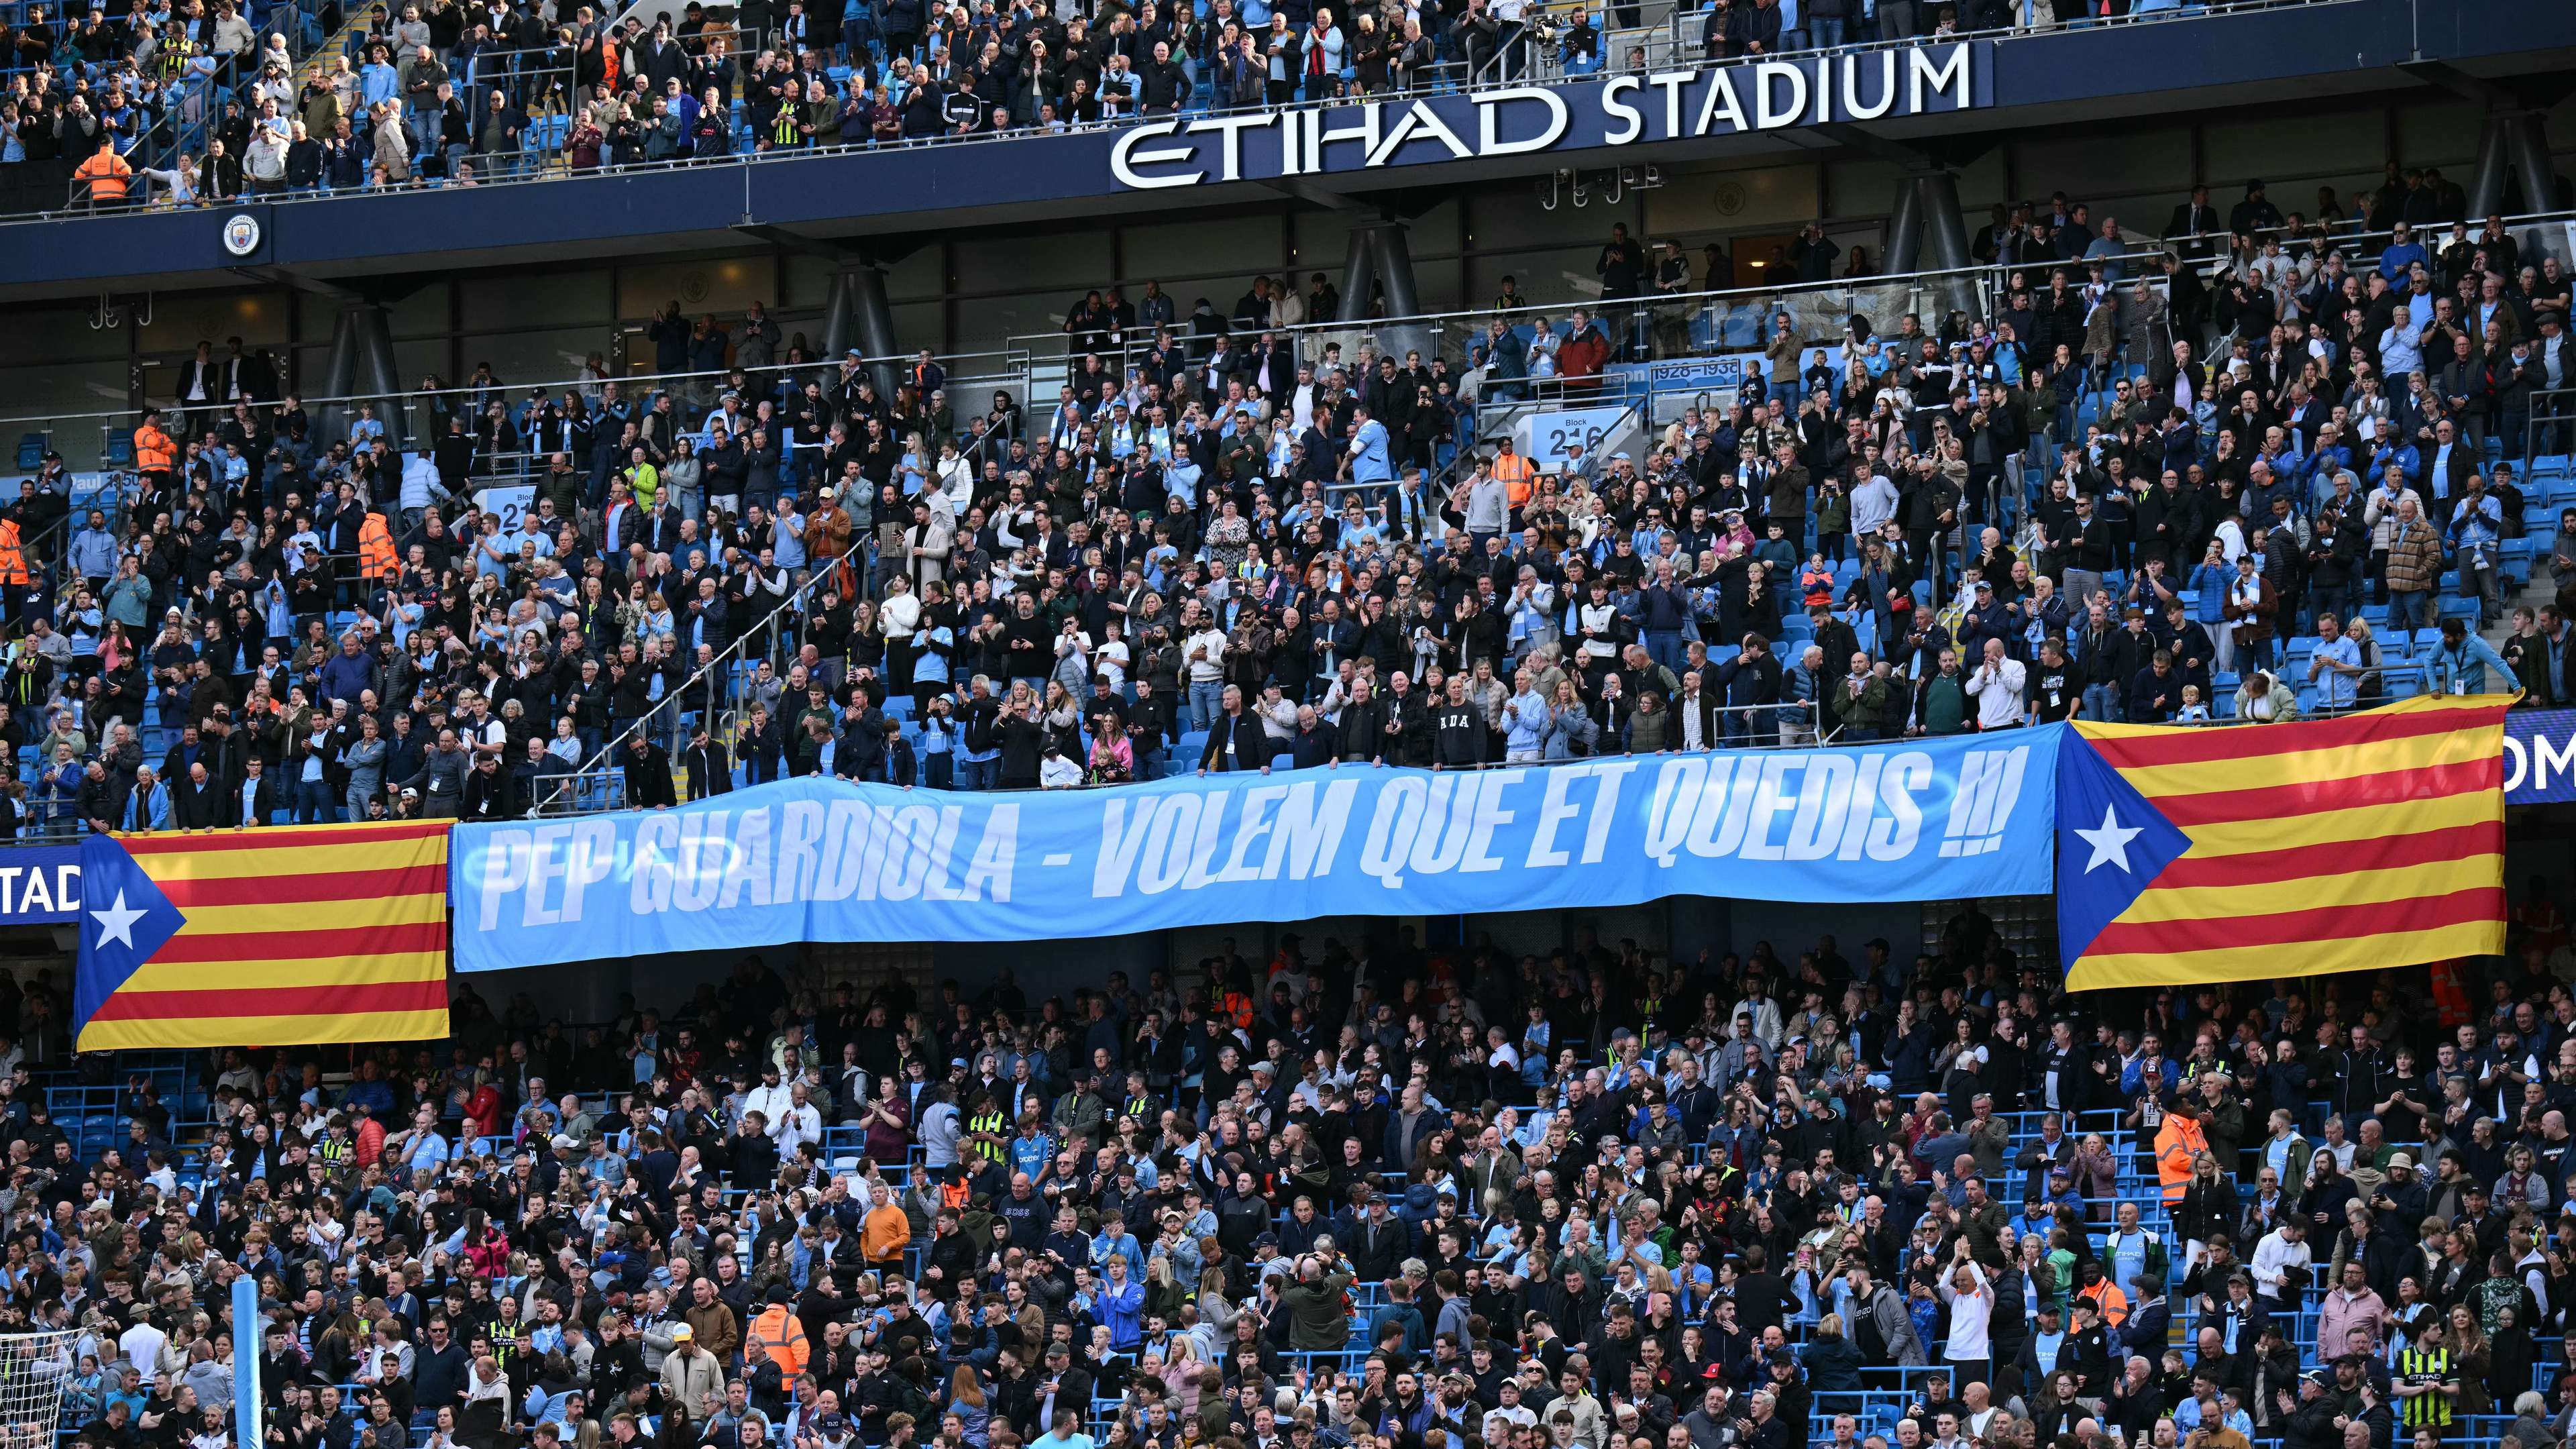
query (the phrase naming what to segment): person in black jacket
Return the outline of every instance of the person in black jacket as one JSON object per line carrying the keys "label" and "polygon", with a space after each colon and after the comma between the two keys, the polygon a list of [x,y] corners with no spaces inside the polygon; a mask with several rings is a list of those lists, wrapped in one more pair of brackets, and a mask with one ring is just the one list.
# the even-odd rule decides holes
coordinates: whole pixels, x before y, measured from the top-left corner
{"label": "person in black jacket", "polygon": [[1172,696],[1159,690],[1150,678],[1140,676],[1135,679],[1135,698],[1125,709],[1126,725],[1136,772],[1139,778],[1151,778],[1152,766],[1160,760],[1164,751],[1178,738]]}
{"label": "person in black jacket", "polygon": [[1482,711],[1466,697],[1466,677],[1454,673],[1447,681],[1447,697],[1430,710],[1430,728],[1433,738],[1431,768],[1471,768],[1484,763],[1489,729]]}
{"label": "person in black jacket", "polygon": [[1334,725],[1339,733],[1334,757],[1340,762],[1378,764],[1388,763],[1400,735],[1391,735],[1387,729],[1392,716],[1387,700],[1375,695],[1365,680],[1354,680],[1349,699],[1344,705]]}
{"label": "person in black jacket", "polygon": [[1316,715],[1311,705],[1300,706],[1298,727],[1291,741],[1292,768],[1301,769],[1323,766],[1339,759],[1340,738],[1335,726]]}
{"label": "person in black jacket", "polygon": [[1383,755],[1388,763],[1422,768],[1429,764],[1434,740],[1429,718],[1429,699],[1423,691],[1412,689],[1409,677],[1401,669],[1390,676],[1386,698],[1387,714]]}
{"label": "person in black jacket", "polygon": [[227,788],[222,779],[209,773],[206,761],[202,758],[190,764],[173,789],[172,824],[182,830],[209,830],[234,823],[237,807],[227,794]]}
{"label": "person in black jacket", "polygon": [[1222,693],[1222,714],[1208,733],[1197,772],[1202,775],[1211,772],[1242,772],[1257,769],[1260,773],[1269,774],[1271,750],[1265,729],[1258,718],[1245,710],[1241,688],[1229,684]]}
{"label": "person in black jacket", "polygon": [[678,804],[668,753],[663,747],[640,734],[630,738],[624,769],[625,803],[628,808],[668,808]]}
{"label": "person in black jacket", "polygon": [[725,744],[712,738],[707,725],[702,721],[693,728],[691,743],[683,755],[682,763],[688,774],[687,799],[694,801],[715,794],[727,793],[733,789],[731,762]]}
{"label": "person in black jacket", "polygon": [[[1001,753],[999,784],[1004,789],[1035,789],[1039,782],[1039,760],[1047,738],[1047,730],[1039,718],[1037,705],[1016,688],[1012,697],[1001,704],[994,725]],[[970,748],[974,746],[975,734],[970,722],[968,737]]]}
{"label": "person in black jacket", "polygon": [[[499,756],[479,755],[473,769],[467,773],[461,794],[461,819],[492,821],[510,818],[521,813],[512,777],[501,769]],[[667,794],[670,786],[666,756],[662,762],[662,787]],[[629,778],[630,803],[634,803],[634,772],[630,761]]]}
{"label": "person in black jacket", "polygon": [[1722,691],[1727,711],[1723,726],[1728,745],[1748,743],[1774,723],[1770,711],[1760,708],[1779,701],[1782,671],[1777,659],[1770,652],[1768,640],[1758,633],[1745,634],[1738,655],[1717,667],[1714,684]]}
{"label": "person in black jacket", "polygon": [[[771,715],[765,706],[753,704],[738,744],[748,783],[757,784],[781,778],[785,740],[781,721]],[[719,792],[731,788],[731,776],[729,770],[721,772],[726,784],[715,787]],[[694,789],[699,773],[693,763],[691,774]]]}

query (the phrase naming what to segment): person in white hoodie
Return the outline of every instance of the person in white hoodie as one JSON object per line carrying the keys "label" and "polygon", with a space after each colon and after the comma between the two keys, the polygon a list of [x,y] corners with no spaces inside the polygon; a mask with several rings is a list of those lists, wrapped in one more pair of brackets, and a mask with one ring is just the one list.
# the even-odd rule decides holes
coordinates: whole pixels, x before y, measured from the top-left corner
{"label": "person in white hoodie", "polygon": [[[952,438],[942,440],[930,492],[945,503],[945,511],[952,520],[964,516],[971,505],[974,487],[973,465],[960,453],[956,441]],[[934,501],[934,508],[941,506]]]}
{"label": "person in white hoodie", "polygon": [[253,195],[268,196],[282,193],[285,187],[287,143],[279,133],[264,125],[255,128],[244,155],[244,172]]}
{"label": "person in white hoodie", "polygon": [[737,1126],[744,1117],[757,1111],[771,1127],[774,1134],[794,1105],[791,1093],[781,1082],[781,1073],[775,1061],[763,1061],[760,1068],[760,1084],[744,1095],[736,1119]]}

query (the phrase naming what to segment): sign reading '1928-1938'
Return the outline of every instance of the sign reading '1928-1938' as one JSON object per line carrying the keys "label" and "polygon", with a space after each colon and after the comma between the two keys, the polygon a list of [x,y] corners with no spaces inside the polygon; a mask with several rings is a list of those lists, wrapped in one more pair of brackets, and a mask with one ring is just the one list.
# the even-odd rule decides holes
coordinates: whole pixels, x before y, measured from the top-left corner
{"label": "sign reading '1928-1938'", "polygon": [[1964,110],[1990,103],[1990,42],[1957,41],[1829,55],[1750,60],[1687,70],[1630,72],[1573,86],[1512,85],[1450,95],[1370,101],[1352,106],[1254,110],[1193,118],[1170,117],[1131,127],[1120,136],[1110,157],[1116,183],[1131,189],[1179,188],[1214,182],[1280,179],[1415,163],[1500,157],[1570,149],[1620,146]]}

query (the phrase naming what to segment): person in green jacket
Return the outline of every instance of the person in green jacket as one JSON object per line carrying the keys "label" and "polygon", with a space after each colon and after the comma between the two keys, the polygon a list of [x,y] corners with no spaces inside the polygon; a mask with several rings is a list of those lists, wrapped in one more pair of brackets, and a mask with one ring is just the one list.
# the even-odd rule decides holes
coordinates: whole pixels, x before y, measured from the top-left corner
{"label": "person in green jacket", "polygon": [[1289,1341],[1291,1349],[1299,1352],[1336,1351],[1346,1348],[1350,1339],[1350,1314],[1344,1298],[1354,1281],[1352,1273],[1331,1271],[1329,1262],[1321,1255],[1311,1254],[1299,1257],[1295,1264],[1296,1280],[1281,1289],[1281,1303],[1290,1315]]}
{"label": "person in green jacket", "polygon": [[1941,651],[1937,672],[1925,678],[1917,688],[1916,710],[1917,728],[1923,735],[1940,736],[1962,733],[1966,727],[1966,695],[1957,652],[1953,647]]}

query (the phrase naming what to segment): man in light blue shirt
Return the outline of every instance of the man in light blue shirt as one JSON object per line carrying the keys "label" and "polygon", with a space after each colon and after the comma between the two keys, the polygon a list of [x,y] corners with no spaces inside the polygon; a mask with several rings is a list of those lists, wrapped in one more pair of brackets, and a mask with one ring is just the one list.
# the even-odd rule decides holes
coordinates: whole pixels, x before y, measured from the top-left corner
{"label": "man in light blue shirt", "polygon": [[450,1145],[437,1129],[435,1107],[425,1104],[416,1109],[413,1129],[386,1144],[386,1155],[398,1157],[408,1172],[435,1170],[451,1158]]}
{"label": "man in light blue shirt", "polygon": [[2340,622],[2332,613],[2322,613],[2317,620],[2319,641],[2312,656],[2310,676],[2316,687],[2318,707],[2330,710],[2348,709],[2355,703],[2362,670],[2362,657],[2357,643],[2343,632]]}
{"label": "man in light blue shirt", "polygon": [[2120,236],[2116,218],[2106,216],[2097,235],[2087,244],[2084,255],[2087,261],[2103,262],[2105,282],[2116,284],[2124,279],[2124,269],[2117,260],[2124,248]]}
{"label": "man in light blue shirt", "polygon": [[1504,704],[1503,720],[1506,736],[1506,763],[1534,763],[1539,760],[1544,739],[1551,720],[1551,708],[1538,690],[1529,669],[1515,671],[1515,693]]}
{"label": "man in light blue shirt", "polygon": [[2392,315],[2391,324],[2382,332],[2379,342],[2385,377],[2402,378],[2423,368],[2423,360],[2419,345],[2420,324],[2408,314]]}
{"label": "man in light blue shirt", "polygon": [[1033,1441],[1032,1449],[1094,1449],[1094,1442],[1090,1436],[1080,1431],[1078,1414],[1072,1406],[1064,1405],[1056,1408],[1052,1430]]}
{"label": "man in light blue shirt", "polygon": [[104,512],[94,509],[89,512],[86,525],[73,535],[68,552],[69,561],[94,591],[101,589],[116,571],[118,549],[116,537],[105,525]]}
{"label": "man in light blue shirt", "polygon": [[1092,1265],[1103,1270],[1112,1258],[1123,1259],[1131,1276],[1141,1276],[1145,1266],[1145,1259],[1140,1242],[1131,1234],[1126,1232],[1122,1216],[1111,1214],[1102,1219],[1100,1234],[1094,1238],[1092,1245]]}
{"label": "man in light blue shirt", "polygon": [[1389,450],[1389,434],[1384,424],[1375,419],[1364,404],[1356,409],[1349,461],[1349,481],[1355,484],[1391,485],[1393,479]]}
{"label": "man in light blue shirt", "polygon": [[2481,636],[2469,633],[2458,617],[2443,618],[2440,626],[2442,642],[2428,660],[2428,691],[2439,694],[2504,693],[2517,687],[2516,677],[2510,665]]}

